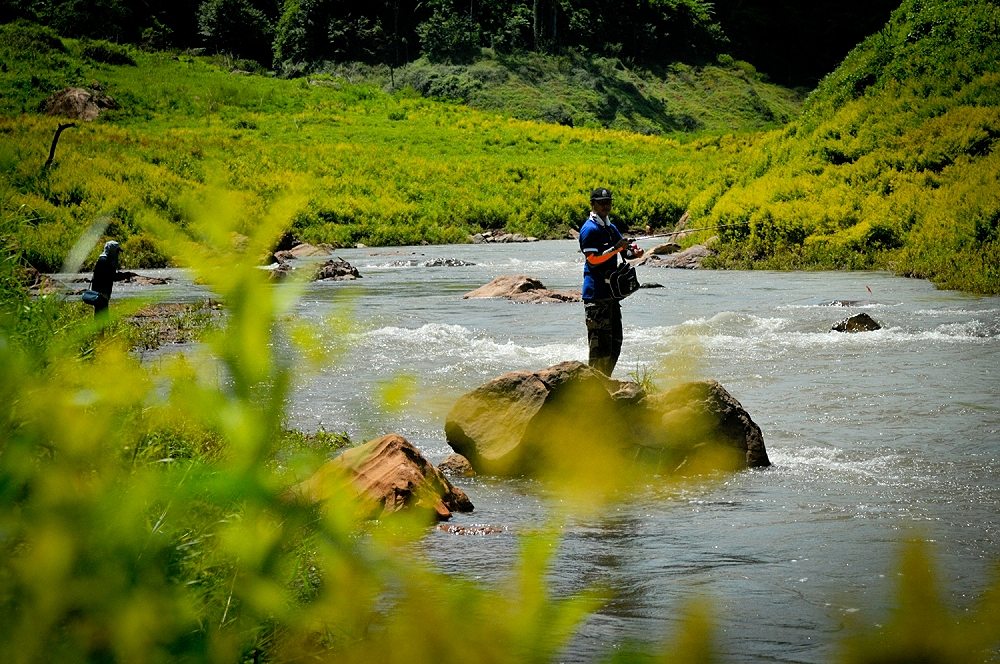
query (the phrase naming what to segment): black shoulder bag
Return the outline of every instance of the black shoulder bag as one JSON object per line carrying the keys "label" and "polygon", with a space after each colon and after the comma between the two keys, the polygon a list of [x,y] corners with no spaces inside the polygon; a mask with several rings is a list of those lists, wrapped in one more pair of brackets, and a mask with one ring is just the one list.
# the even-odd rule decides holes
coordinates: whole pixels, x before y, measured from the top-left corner
{"label": "black shoulder bag", "polygon": [[625,259],[607,276],[608,284],[614,298],[620,300],[625,298],[638,290],[640,286],[635,268]]}

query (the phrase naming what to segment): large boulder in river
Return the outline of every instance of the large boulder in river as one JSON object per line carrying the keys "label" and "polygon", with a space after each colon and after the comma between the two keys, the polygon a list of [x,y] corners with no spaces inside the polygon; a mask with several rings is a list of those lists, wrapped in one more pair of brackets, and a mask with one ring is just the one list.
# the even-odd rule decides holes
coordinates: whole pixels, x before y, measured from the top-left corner
{"label": "large boulder in river", "polygon": [[493,474],[544,476],[558,469],[603,466],[609,470],[639,464],[658,472],[686,469],[696,472],[709,468],[743,469],[770,465],[760,429],[736,400],[716,381],[690,382],[667,392],[649,395],[635,382],[614,380],[580,362],[564,362],[536,372],[516,371],[501,375],[458,399],[446,419],[445,438],[454,451],[466,457],[476,471]]}
{"label": "large boulder in river", "polygon": [[547,289],[540,280],[526,275],[504,275],[496,278],[487,284],[465,294],[462,299],[479,298],[502,298],[523,303],[576,302],[582,301],[580,291],[558,291]]}
{"label": "large boulder in river", "polygon": [[376,517],[400,511],[405,508],[426,510],[433,513],[438,520],[448,520],[453,512],[473,512],[473,506],[466,493],[451,484],[444,474],[427,461],[412,443],[397,434],[391,434],[347,450],[322,466],[309,478],[292,488],[292,497],[315,503],[322,503],[336,496],[357,495],[365,515]]}

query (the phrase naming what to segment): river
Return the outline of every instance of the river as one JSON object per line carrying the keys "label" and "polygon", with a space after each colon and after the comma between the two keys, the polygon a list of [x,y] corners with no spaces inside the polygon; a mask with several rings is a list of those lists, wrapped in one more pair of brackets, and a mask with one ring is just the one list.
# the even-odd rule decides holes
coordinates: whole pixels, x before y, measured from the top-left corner
{"label": "river", "polygon": [[[936,290],[929,282],[870,272],[685,271],[642,267],[639,280],[663,285],[640,291],[624,302],[625,344],[615,377],[646,374],[661,386],[688,379],[715,378],[736,396],[760,427],[773,466],[681,488],[651,484],[598,517],[576,517],[564,523],[550,581],[555,594],[567,594],[595,584],[614,588],[617,597],[584,624],[561,658],[566,662],[592,662],[634,640],[657,643],[676,626],[680,611],[693,596],[711,600],[723,661],[827,662],[850,615],[878,623],[891,605],[901,541],[914,537],[929,541],[946,599],[957,610],[967,609],[984,589],[1000,550],[1000,299]],[[364,275],[359,281],[308,285],[295,316],[327,327],[332,316],[356,324],[344,354],[300,383],[290,406],[290,426],[308,430],[346,431],[359,442],[393,431],[404,435],[436,463],[450,453],[443,436],[444,416],[457,397],[507,370],[540,368],[565,360],[587,360],[582,304],[518,304],[503,300],[462,300],[463,294],[502,274],[528,274],[556,289],[578,289],[583,262],[572,240],[518,244],[337,250]],[[455,481],[469,494],[477,510],[453,518],[458,525],[488,524],[502,528],[501,534],[478,536],[432,532],[423,544],[438,568],[489,583],[504,583],[518,554],[518,534],[546,524],[553,506],[532,482],[481,478]],[[880,331],[857,334],[831,332],[832,324],[863,310],[883,325]],[[393,378],[413,388],[395,409],[380,394]],[[428,267],[438,257],[475,263],[460,267]]]}

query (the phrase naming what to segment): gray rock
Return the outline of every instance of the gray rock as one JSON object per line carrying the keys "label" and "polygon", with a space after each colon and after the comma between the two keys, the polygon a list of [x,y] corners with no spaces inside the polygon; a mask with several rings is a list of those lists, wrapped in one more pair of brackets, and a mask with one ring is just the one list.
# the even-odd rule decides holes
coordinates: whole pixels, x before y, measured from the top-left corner
{"label": "gray rock", "polygon": [[490,230],[475,234],[471,237],[472,242],[477,244],[496,243],[537,242],[537,238],[516,233],[510,233]]}
{"label": "gray rock", "polygon": [[422,265],[425,267],[458,267],[473,266],[476,264],[462,260],[450,258],[446,259],[442,258],[428,260]]}
{"label": "gray rock", "polygon": [[54,94],[45,100],[42,105],[42,111],[49,115],[57,116],[90,121],[95,119],[105,110],[120,108],[115,100],[99,91],[81,88],[67,88]]}
{"label": "gray rock", "polygon": [[314,279],[315,281],[328,280],[352,280],[361,278],[359,271],[348,262],[338,258],[327,261],[318,267]]}

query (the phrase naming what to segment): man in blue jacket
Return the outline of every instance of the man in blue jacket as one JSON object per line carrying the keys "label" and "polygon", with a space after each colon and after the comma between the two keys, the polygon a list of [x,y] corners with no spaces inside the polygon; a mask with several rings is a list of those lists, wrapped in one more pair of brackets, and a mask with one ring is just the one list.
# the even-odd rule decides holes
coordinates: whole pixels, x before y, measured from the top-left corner
{"label": "man in blue jacket", "polygon": [[611,220],[612,193],[606,188],[597,188],[591,194],[591,213],[581,228],[579,237],[580,247],[585,257],[583,276],[582,298],[584,302],[589,349],[589,365],[610,377],[620,355],[623,337],[620,301],[613,296],[608,283],[608,276],[618,265],[618,254],[624,252],[625,259],[640,258],[644,252],[624,238],[622,231]]}

